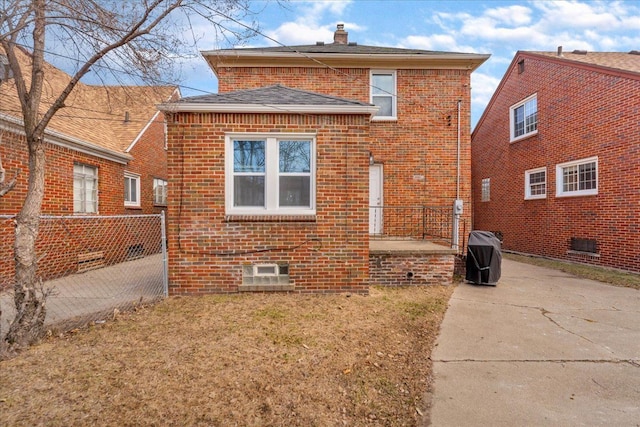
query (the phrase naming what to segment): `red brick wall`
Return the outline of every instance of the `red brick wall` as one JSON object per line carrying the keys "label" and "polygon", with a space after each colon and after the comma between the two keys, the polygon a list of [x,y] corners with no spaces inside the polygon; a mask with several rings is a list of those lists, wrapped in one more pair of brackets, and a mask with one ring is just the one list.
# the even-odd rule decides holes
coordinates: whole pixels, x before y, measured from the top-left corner
{"label": "red brick wall", "polygon": [[[166,178],[166,150],[164,150],[164,117],[160,115],[148,129],[135,146],[131,154],[137,157],[126,166],[122,164],[92,156],[52,144],[47,144],[45,178],[45,191],[42,207],[42,215],[73,215],[73,168],[75,162],[81,163],[98,168],[98,209],[100,215],[119,215],[127,213],[143,213],[148,214],[161,211],[161,207],[154,207],[152,189],[153,177]],[[0,199],[0,215],[15,215],[20,211],[27,193],[28,169],[28,153],[24,137],[12,132],[0,130],[2,134],[2,144],[0,144],[0,156],[7,175],[7,180],[12,178],[17,170],[19,174],[16,187]],[[47,249],[49,256],[40,263],[38,274],[45,279],[63,276],[77,269],[77,253],[89,250],[86,243],[76,247],[68,246],[55,246],[71,239],[63,232],[55,232],[48,237],[53,240],[48,242],[44,236],[38,243],[39,247],[57,249]],[[3,223],[0,227],[0,287],[13,283],[14,269],[13,249],[14,229],[12,225]],[[124,170],[141,173],[142,210],[124,209]],[[106,253],[106,263],[112,263],[121,259],[126,253],[128,242],[139,243],[134,239],[129,239],[124,236],[117,236],[124,243],[121,248],[111,250],[119,253]],[[115,239],[108,235],[109,229],[103,229],[103,241],[98,241],[95,234],[88,236],[94,247],[101,249],[111,244]],[[74,229],[74,239],[84,240],[87,236],[81,236]],[[155,248],[154,243],[145,241],[145,248]],[[53,261],[54,256],[58,258],[64,258],[64,262]]]}
{"label": "red brick wall", "polygon": [[[568,259],[636,271],[640,271],[640,145],[638,119],[640,112],[640,80],[596,72],[584,67],[571,67],[525,55],[525,71],[519,75],[517,67],[508,70],[503,86],[474,132],[472,145],[473,167],[474,229],[503,232],[503,249],[563,259]],[[556,164],[598,156],[598,195],[556,198]],[[538,134],[509,144],[509,107],[537,92],[538,112]],[[524,171],[547,166],[547,198],[540,200],[524,200]],[[568,255],[571,236],[597,240],[599,257]],[[491,178],[491,202],[481,202],[481,182],[483,178]]]}
{"label": "red brick wall", "polygon": [[[169,152],[169,268],[170,294],[235,293],[242,282],[242,264],[265,263],[288,263],[290,279],[295,283],[295,292],[368,292],[368,161],[369,137],[367,116],[256,114],[176,113],[168,120]],[[312,221],[291,221],[284,217],[279,221],[265,221],[259,217],[249,221],[225,218],[225,133],[248,131],[264,133],[281,132],[316,133],[317,162],[316,183],[317,214]]]}
{"label": "red brick wall", "polygon": [[164,122],[164,114],[160,113],[136,143],[130,153],[134,158],[126,167],[126,171],[136,173],[141,175],[141,207],[137,209],[133,208],[125,208],[126,212],[131,214],[142,213],[146,214],[159,213],[166,209],[166,205],[158,205],[154,204],[153,182],[155,178],[167,180],[167,153],[165,147]]}
{"label": "red brick wall", "polygon": [[[457,163],[457,102],[461,99],[460,142],[460,196],[465,205],[463,220],[470,224],[471,215],[470,96],[470,72],[463,70],[397,70],[398,118],[396,122],[371,121],[371,150],[376,163],[384,164],[384,206],[451,206],[456,195]],[[342,69],[285,67],[263,68],[227,68],[221,67],[218,71],[220,93],[236,90],[254,88],[277,84],[370,103],[369,69]]]}
{"label": "red brick wall", "polygon": [[[99,200],[99,213],[103,215],[124,214],[124,165],[92,156],[52,144],[47,144],[46,150],[45,191],[42,207],[42,214],[49,215],[73,215],[73,167],[75,162],[98,168]],[[26,196],[28,175],[28,154],[24,137],[4,130],[3,142],[0,146],[0,155],[8,176],[13,177],[15,169],[20,171],[17,187],[0,199],[0,214],[15,214],[19,212]]]}
{"label": "red brick wall", "polygon": [[443,255],[407,254],[398,253],[394,254],[370,254],[370,285],[387,286],[414,286],[437,285],[451,285],[453,281],[455,255]]}

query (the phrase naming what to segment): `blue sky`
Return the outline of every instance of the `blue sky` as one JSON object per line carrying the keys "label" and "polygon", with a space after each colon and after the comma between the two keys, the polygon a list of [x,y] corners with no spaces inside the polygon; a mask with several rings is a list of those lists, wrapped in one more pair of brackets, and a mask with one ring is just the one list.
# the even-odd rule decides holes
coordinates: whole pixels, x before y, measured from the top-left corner
{"label": "blue sky", "polygon": [[[291,0],[279,4],[275,1],[252,1],[251,6],[263,34],[285,45],[313,44],[317,41],[332,42],[336,24],[343,22],[351,40],[360,44],[455,52],[480,53],[493,56],[472,74],[472,124],[476,123],[517,50],[555,51],[559,45],[566,51],[577,49],[592,51],[621,51],[640,50],[640,1],[509,1],[475,0],[460,1],[402,0],[321,0],[311,1]],[[183,95],[188,96],[217,91],[217,81],[201,57],[195,56],[182,65]],[[208,34],[206,25],[194,25],[193,32],[199,37],[198,48],[204,50],[230,47],[219,43]],[[275,43],[260,34],[244,42],[244,46],[271,46]]]}

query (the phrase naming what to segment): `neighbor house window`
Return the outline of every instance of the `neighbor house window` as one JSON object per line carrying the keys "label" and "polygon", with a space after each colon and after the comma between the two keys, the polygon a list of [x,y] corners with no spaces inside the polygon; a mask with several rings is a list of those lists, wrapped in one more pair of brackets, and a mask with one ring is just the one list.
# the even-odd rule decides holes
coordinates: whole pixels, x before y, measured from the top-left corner
{"label": "neighbor house window", "polygon": [[539,199],[546,198],[546,180],[546,168],[538,168],[526,171],[525,172],[525,199]]}
{"label": "neighbor house window", "polygon": [[534,94],[526,99],[510,108],[510,118],[511,140],[512,141],[537,133],[537,95]]}
{"label": "neighbor house window", "polygon": [[556,165],[556,197],[570,196],[595,195],[598,193],[598,161],[597,157],[594,157]]}
{"label": "neighbor house window", "polygon": [[134,207],[140,207],[140,175],[125,172],[124,183],[124,202],[125,206]]}
{"label": "neighbor house window", "polygon": [[371,103],[379,107],[379,110],[373,119],[395,119],[397,115],[396,71],[371,71]]}
{"label": "neighbor house window", "polygon": [[481,184],[481,200],[482,202],[486,202],[490,201],[490,178],[483,178]]}
{"label": "neighbor house window", "polygon": [[98,172],[97,168],[82,164],[74,164],[74,181],[73,185],[74,203],[74,213],[97,213],[98,203]]}
{"label": "neighbor house window", "polygon": [[159,178],[154,178],[153,184],[154,202],[155,205],[167,205],[167,181]]}
{"label": "neighbor house window", "polygon": [[308,135],[280,135],[267,136],[237,135],[227,136],[226,159],[227,163],[226,186],[226,209],[228,213],[249,214],[315,214],[315,139]]}

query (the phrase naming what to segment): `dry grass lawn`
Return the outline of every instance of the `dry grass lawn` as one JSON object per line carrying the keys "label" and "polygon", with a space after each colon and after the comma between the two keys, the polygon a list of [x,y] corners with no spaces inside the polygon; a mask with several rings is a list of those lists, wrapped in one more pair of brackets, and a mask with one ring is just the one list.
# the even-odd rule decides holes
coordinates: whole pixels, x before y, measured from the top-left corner
{"label": "dry grass lawn", "polygon": [[422,424],[429,411],[427,392],[431,386],[430,354],[453,287],[372,288],[370,296],[328,295],[274,295],[257,294],[184,298],[175,297],[87,329],[52,337],[11,359],[0,362],[0,426],[26,425],[70,426],[75,425],[127,426],[150,425],[259,426],[413,426]]}

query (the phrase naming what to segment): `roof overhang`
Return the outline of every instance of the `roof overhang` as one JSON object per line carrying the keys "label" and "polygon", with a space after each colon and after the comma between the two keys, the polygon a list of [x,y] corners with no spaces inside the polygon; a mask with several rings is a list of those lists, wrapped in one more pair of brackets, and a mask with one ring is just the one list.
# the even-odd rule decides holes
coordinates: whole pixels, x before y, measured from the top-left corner
{"label": "roof overhang", "polygon": [[460,69],[472,71],[476,69],[489,58],[490,54],[458,54],[446,53],[424,54],[355,54],[331,53],[277,52],[253,50],[248,51],[238,50],[210,50],[201,52],[211,68],[217,74],[218,68],[231,67],[324,67],[349,68],[438,69]]}
{"label": "roof overhang", "polygon": [[[45,141],[54,145],[70,149],[82,153],[107,160],[122,164],[126,164],[134,158],[131,155],[107,149],[75,137],[70,136],[48,128],[45,131]],[[25,135],[24,128],[24,123],[22,120],[6,114],[0,113],[0,128],[12,132]]]}
{"label": "roof overhang", "polygon": [[372,116],[376,114],[380,107],[372,105],[335,106],[319,105],[266,104],[226,104],[204,103],[184,103],[166,103],[158,105],[158,109],[165,112],[205,112],[228,113],[269,113],[292,114],[367,114]]}

